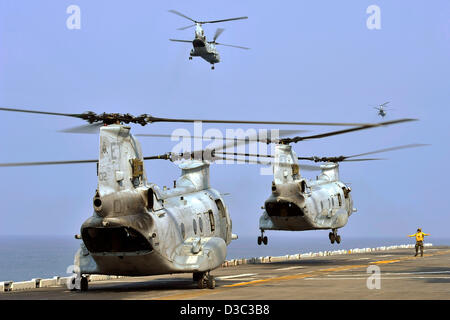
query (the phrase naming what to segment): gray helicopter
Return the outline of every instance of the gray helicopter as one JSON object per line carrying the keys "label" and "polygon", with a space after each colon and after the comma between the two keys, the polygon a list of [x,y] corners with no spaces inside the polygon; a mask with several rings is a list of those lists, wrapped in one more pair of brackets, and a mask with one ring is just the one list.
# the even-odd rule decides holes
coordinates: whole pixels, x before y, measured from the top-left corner
{"label": "gray helicopter", "polygon": [[[73,280],[81,291],[88,291],[88,275],[93,274],[136,276],[178,273],[191,273],[199,288],[215,288],[215,279],[209,272],[220,266],[226,258],[227,245],[238,236],[232,235],[232,222],[221,194],[210,186],[209,177],[210,162],[206,158],[203,150],[191,154],[200,154],[200,158],[196,159],[190,154],[177,155],[171,153],[148,157],[143,156],[139,142],[130,132],[129,123],[144,125],[157,122],[175,122],[188,123],[198,121],[209,123],[278,124],[303,125],[356,125],[351,124],[263,121],[211,120],[159,118],[148,115],[133,116],[129,114],[107,113],[97,114],[93,112],[74,114],[7,108],[0,108],[1,111],[21,112],[78,118],[87,121],[88,125],[71,129],[70,132],[84,132],[93,128],[100,129],[99,159],[79,160],[11,163],[0,164],[1,167],[87,163],[97,163],[98,186],[93,199],[93,215],[84,222],[76,238],[82,240],[80,248],[75,256],[76,275]],[[161,188],[147,180],[143,161],[156,159],[175,160],[180,156],[187,158],[180,164],[181,176],[176,180],[174,188],[170,189]]]}
{"label": "gray helicopter", "polygon": [[[412,144],[378,150],[350,156],[328,157],[298,157],[292,149],[291,143],[330,136],[349,132],[411,121],[416,119],[400,119],[371,125],[367,125],[336,131],[308,136],[281,139],[276,142],[274,155],[269,155],[238,153],[233,155],[273,158],[273,162],[265,162],[259,160],[255,163],[264,164],[271,164],[273,168],[273,179],[270,196],[265,202],[259,222],[261,233],[257,240],[259,245],[268,243],[268,238],[264,234],[265,230],[274,230],[297,231],[330,229],[329,238],[331,243],[341,243],[341,236],[337,234],[338,229],[344,227],[352,213],[356,212],[351,195],[351,188],[339,180],[339,162],[346,161],[359,161],[382,160],[377,158],[352,159],[361,156],[402,149],[424,146],[424,144]],[[300,169],[307,171],[322,171],[315,180],[307,179],[300,174]],[[318,166],[299,164],[297,160],[307,160],[317,162],[325,162],[325,164]],[[219,151],[217,154],[224,155],[229,155],[233,153]]]}
{"label": "gray helicopter", "polygon": [[383,119],[387,114],[387,108],[385,108],[387,104],[391,103],[390,102],[386,102],[382,104],[381,104],[378,106],[374,107],[374,109],[378,110],[378,115],[382,117]]}
{"label": "gray helicopter", "polygon": [[186,27],[179,28],[178,30],[183,30],[195,26],[195,36],[194,40],[190,40],[168,39],[171,41],[177,42],[192,43],[193,47],[190,52],[189,60],[192,60],[192,57],[201,57],[212,65],[211,67],[214,71],[214,64],[219,63],[220,61],[220,56],[216,48],[216,45],[220,45],[243,49],[249,50],[249,48],[240,46],[225,44],[216,42],[217,39],[224,30],[223,28],[218,28],[216,31],[212,41],[207,41],[202,25],[209,23],[216,23],[235,20],[247,19],[249,17],[240,17],[227,19],[208,21],[197,21],[177,11],[173,10],[169,10],[169,12],[173,13],[189,20],[195,23],[194,25],[190,25]]}

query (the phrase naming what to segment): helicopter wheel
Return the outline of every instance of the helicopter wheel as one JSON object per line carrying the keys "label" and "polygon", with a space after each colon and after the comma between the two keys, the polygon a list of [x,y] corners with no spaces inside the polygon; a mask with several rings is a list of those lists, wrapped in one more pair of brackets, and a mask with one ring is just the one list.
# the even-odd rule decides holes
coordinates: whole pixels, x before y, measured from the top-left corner
{"label": "helicopter wheel", "polygon": [[88,278],[84,276],[82,276],[80,280],[80,291],[88,291]]}
{"label": "helicopter wheel", "polygon": [[260,236],[258,236],[257,241],[258,245],[261,245],[262,241],[262,237]]}
{"label": "helicopter wheel", "polygon": [[192,56],[189,56],[189,60],[192,60]]}
{"label": "helicopter wheel", "polygon": [[262,239],[262,242],[265,244],[263,245],[267,245],[268,241],[267,235],[266,237],[265,235]]}
{"label": "helicopter wheel", "polygon": [[197,273],[198,277],[197,281],[197,285],[199,289],[203,289],[206,288],[207,284],[207,280],[206,275],[205,273]]}
{"label": "helicopter wheel", "polygon": [[210,289],[214,289],[215,287],[215,280],[214,276],[208,275],[207,279],[206,283],[207,281],[207,287]]}
{"label": "helicopter wheel", "polygon": [[203,275],[201,272],[194,272],[193,275],[193,280],[194,282],[198,282],[200,278],[201,279]]}
{"label": "helicopter wheel", "polygon": [[335,239],[337,244],[340,244],[341,240],[341,239],[340,235],[337,235]]}
{"label": "helicopter wheel", "polygon": [[215,69],[214,65],[212,65],[211,68],[213,71]]}
{"label": "helicopter wheel", "polygon": [[331,232],[329,234],[329,238],[332,244],[334,244],[334,243],[336,239],[335,234]]}

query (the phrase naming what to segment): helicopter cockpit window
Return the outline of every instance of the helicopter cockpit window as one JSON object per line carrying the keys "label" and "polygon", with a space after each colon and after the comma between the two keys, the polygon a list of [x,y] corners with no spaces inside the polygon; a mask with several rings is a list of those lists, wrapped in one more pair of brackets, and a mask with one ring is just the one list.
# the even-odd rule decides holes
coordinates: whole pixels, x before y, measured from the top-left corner
{"label": "helicopter cockpit window", "polygon": [[342,206],[342,200],[341,195],[342,194],[338,193],[338,198],[339,206]]}

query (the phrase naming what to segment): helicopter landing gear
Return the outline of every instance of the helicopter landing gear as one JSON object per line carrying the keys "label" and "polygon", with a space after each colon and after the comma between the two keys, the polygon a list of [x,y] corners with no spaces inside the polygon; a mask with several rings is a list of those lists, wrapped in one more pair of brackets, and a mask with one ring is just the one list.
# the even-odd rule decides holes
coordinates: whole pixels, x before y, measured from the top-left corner
{"label": "helicopter landing gear", "polygon": [[80,283],[80,291],[88,291],[88,278],[85,276],[81,276]]}
{"label": "helicopter landing gear", "polygon": [[329,238],[331,243],[334,244],[335,241],[338,245],[339,243],[340,245],[341,239],[340,235],[337,234],[337,229],[332,229],[332,232],[329,233]]}
{"label": "helicopter landing gear", "polygon": [[210,275],[210,274],[209,270],[207,273],[205,272],[194,273],[193,276],[193,280],[197,282],[197,285],[199,289],[209,288],[210,289],[214,289],[215,287],[215,280],[214,276]]}
{"label": "helicopter landing gear", "polygon": [[192,60],[192,56],[189,56],[189,60]]}
{"label": "helicopter landing gear", "polygon": [[264,232],[265,231],[261,230],[261,236],[258,236],[257,242],[260,246],[262,242],[265,246],[266,244],[267,246],[268,240],[267,236],[263,236]]}
{"label": "helicopter landing gear", "polygon": [[211,68],[213,71],[215,69],[214,65],[212,65]]}

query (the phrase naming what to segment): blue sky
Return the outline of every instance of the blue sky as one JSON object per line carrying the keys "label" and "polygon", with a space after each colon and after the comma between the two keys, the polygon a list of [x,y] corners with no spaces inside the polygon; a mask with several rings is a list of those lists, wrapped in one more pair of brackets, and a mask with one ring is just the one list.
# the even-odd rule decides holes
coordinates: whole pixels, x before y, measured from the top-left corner
{"label": "blue sky", "polygon": [[[446,164],[450,161],[449,143],[450,3],[445,0],[427,1],[221,1],[49,1],[0,0],[0,106],[73,113],[91,110],[97,112],[147,113],[156,116],[167,117],[346,122],[374,122],[380,120],[371,105],[391,100],[392,109],[386,120],[407,117],[420,118],[417,122],[359,132],[293,145],[298,155],[346,155],[411,143],[430,143],[430,147],[398,151],[383,155],[390,160],[367,163],[345,163],[341,165],[341,179],[351,184],[357,212],[341,232],[343,236],[395,237],[413,233],[419,227],[437,237],[447,237],[449,223]],[[0,234],[75,234],[84,220],[92,214],[92,199],[97,185],[95,165],[84,165],[1,169],[0,193],[2,208],[0,215]],[[3,138],[0,142],[0,162],[82,159],[97,158],[98,136],[65,134],[57,130],[83,124],[74,119],[1,112]],[[225,198],[233,221],[233,232],[242,235],[258,235],[258,222],[262,205],[270,193],[271,176],[260,176],[258,166],[231,165],[211,165],[211,185],[222,192],[231,194]],[[211,38],[218,26],[226,29],[218,41],[252,48],[248,50],[219,47],[222,60],[213,72],[207,63],[199,58],[188,61],[190,45],[169,42],[167,38],[192,39],[194,30],[176,31],[190,22],[168,12],[175,9],[195,19],[221,19],[246,15],[250,19],[205,26],[206,35]],[[146,162],[148,179],[158,184],[170,186],[181,170],[169,162]],[[170,151],[174,145],[169,140],[141,138],[145,155],[152,155]],[[133,133],[170,133],[177,128],[193,129],[192,125],[154,124],[146,127],[134,126]],[[81,8],[81,30],[68,30],[66,8],[73,3]],[[381,30],[368,30],[366,7],[377,4],[381,11]],[[326,237],[326,231],[295,234],[299,238],[309,236]],[[302,127],[313,132],[320,132],[336,128]],[[226,125],[213,126],[225,130]]]}

